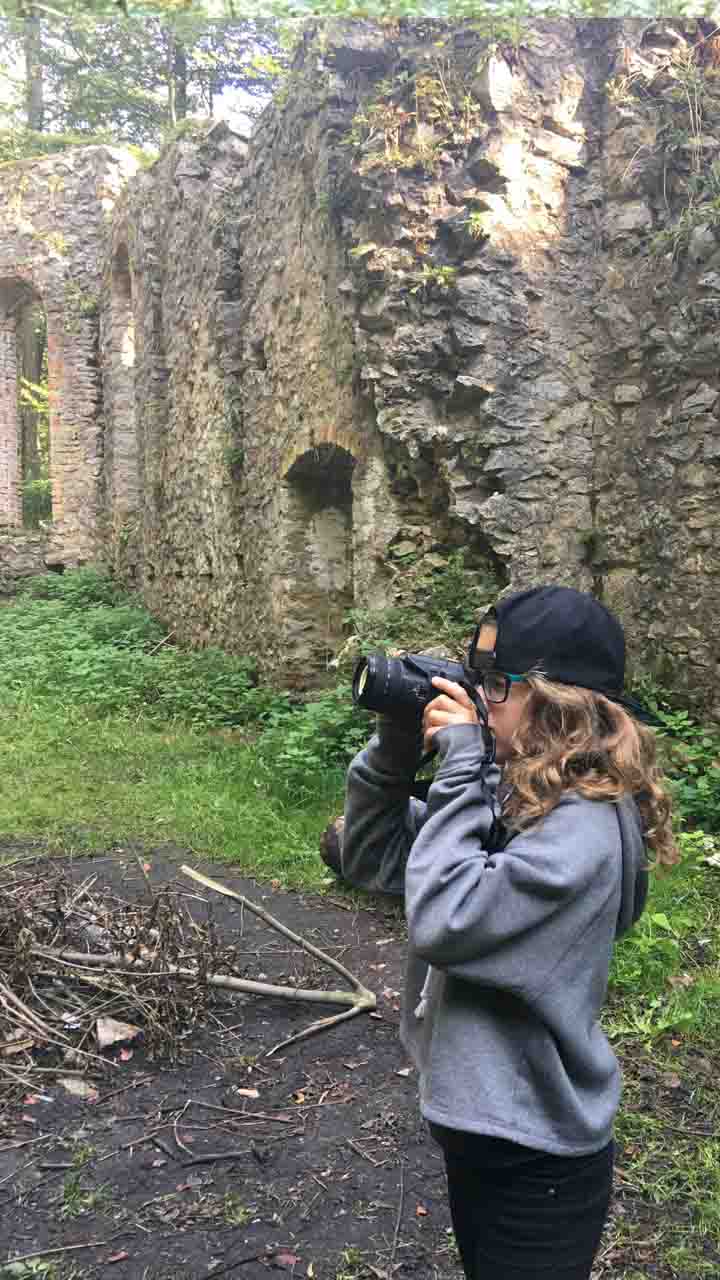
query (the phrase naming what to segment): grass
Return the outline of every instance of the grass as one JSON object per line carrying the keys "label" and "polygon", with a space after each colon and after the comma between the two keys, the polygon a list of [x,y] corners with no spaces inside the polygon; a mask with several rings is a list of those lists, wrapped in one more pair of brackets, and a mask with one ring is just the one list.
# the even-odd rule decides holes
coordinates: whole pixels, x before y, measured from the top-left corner
{"label": "grass", "polygon": [[[720,1245],[720,1112],[714,1080],[715,1064],[675,1038],[651,1054],[634,1056],[625,1062],[625,1090],[615,1129],[618,1154],[616,1184],[623,1212],[614,1214],[608,1236],[612,1246],[625,1260],[629,1255],[641,1268],[648,1264],[658,1265],[657,1275],[690,1279],[717,1276],[720,1265],[717,1250]],[[646,1276],[646,1270],[620,1272],[626,1280],[635,1275]]]}
{"label": "grass", "polygon": [[111,1209],[113,1201],[108,1185],[104,1185],[93,1188],[83,1188],[80,1175],[76,1173],[67,1177],[63,1186],[62,1201],[59,1213],[61,1219],[73,1219],[90,1213],[107,1213]]}
{"label": "grass", "polygon": [[99,717],[84,710],[38,702],[0,708],[0,768],[4,780],[0,795],[0,834],[44,839],[54,850],[81,853],[125,843],[175,843],[198,854],[231,861],[250,874],[280,879],[287,886],[320,888],[327,875],[317,853],[319,833],[342,806],[343,771],[324,771],[316,778],[312,800],[307,793],[296,799],[273,777],[271,769],[255,747],[233,731],[192,729],[178,724],[162,729],[143,718]]}

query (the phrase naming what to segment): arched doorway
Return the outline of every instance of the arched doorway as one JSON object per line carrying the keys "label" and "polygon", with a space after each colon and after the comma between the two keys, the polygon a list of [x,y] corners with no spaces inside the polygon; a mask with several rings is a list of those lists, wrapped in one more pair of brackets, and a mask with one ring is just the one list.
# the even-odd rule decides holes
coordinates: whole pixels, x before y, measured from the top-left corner
{"label": "arched doorway", "polygon": [[37,529],[52,520],[50,404],[53,392],[48,365],[47,318],[41,298],[28,283],[15,279],[0,279],[0,517],[9,523]]}
{"label": "arched doorway", "polygon": [[282,592],[278,620],[284,636],[284,649],[288,665],[306,678],[326,670],[329,661],[343,643],[347,613],[353,602],[352,522],[352,477],[355,460],[346,449],[331,444],[321,444],[306,451],[290,467],[284,479],[282,498]]}

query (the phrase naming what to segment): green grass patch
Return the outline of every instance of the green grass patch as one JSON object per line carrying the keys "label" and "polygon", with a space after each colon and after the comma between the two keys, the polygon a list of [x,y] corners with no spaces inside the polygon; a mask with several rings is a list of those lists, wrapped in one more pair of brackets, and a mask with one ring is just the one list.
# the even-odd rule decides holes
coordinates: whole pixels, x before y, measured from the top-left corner
{"label": "green grass patch", "polygon": [[112,842],[174,843],[200,854],[233,861],[249,873],[280,879],[287,885],[319,887],[328,878],[318,856],[318,837],[330,817],[342,810],[345,764],[368,734],[369,717],[353,709],[349,686],[341,685],[306,703],[259,684],[251,662],[214,650],[184,652],[171,645],[162,627],[143,608],[93,569],[32,579],[22,597],[0,611],[0,766],[4,780],[0,798],[0,833],[5,836],[41,837],[57,850],[94,851]]}
{"label": "green grass patch", "polygon": [[142,717],[96,716],[79,709],[58,709],[47,701],[0,709],[0,766],[4,780],[0,795],[0,834],[43,838],[56,850],[91,851],[133,840],[148,844],[175,843],[199,855],[232,861],[250,874],[281,879],[286,885],[320,887],[326,872],[318,856],[318,836],[329,819],[342,809],[343,770],[322,770],[296,799],[255,747],[232,733],[203,731],[178,724],[161,729]]}
{"label": "green grass patch", "polygon": [[720,1245],[720,1139],[705,1136],[708,1112],[712,1111],[709,1090],[705,1090],[707,1109],[698,1107],[696,1098],[692,1111],[699,1115],[698,1126],[671,1111],[668,1116],[662,1103],[652,1110],[635,1111],[625,1105],[619,1112],[615,1129],[621,1175],[620,1183],[647,1203],[660,1207],[685,1206],[686,1220],[676,1232],[681,1238],[667,1244],[667,1261],[671,1262],[670,1254],[685,1251],[701,1263],[693,1244],[705,1241]]}

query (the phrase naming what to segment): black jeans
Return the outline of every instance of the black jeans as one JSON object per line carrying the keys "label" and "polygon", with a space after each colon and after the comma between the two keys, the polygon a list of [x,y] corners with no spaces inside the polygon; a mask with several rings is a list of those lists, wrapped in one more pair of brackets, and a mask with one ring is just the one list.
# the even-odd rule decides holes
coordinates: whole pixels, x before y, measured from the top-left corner
{"label": "black jeans", "polygon": [[611,1142],[599,1152],[581,1156],[561,1156],[535,1150],[502,1139],[458,1131],[431,1124],[431,1134],[444,1150],[452,1223],[467,1280],[589,1280],[610,1204],[615,1143]]}

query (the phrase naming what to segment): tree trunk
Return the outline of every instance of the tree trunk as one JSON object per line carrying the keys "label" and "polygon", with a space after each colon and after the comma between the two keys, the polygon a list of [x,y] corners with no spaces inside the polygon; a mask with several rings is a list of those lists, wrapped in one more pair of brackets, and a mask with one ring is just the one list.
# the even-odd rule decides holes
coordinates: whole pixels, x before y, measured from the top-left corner
{"label": "tree trunk", "polygon": [[44,109],[42,55],[42,34],[40,17],[32,7],[24,17],[24,31],[23,38],[25,62],[25,98],[27,125],[29,129],[41,132],[44,126]]}
{"label": "tree trunk", "polygon": [[177,38],[173,38],[172,45],[173,58],[172,73],[175,89],[175,110],[177,119],[185,119],[188,111],[187,58],[185,47]]}
{"label": "tree trunk", "polygon": [[174,75],[174,43],[172,35],[166,28],[162,32],[165,49],[165,75],[168,93],[168,122],[173,129],[177,123],[176,102],[176,85]]}

